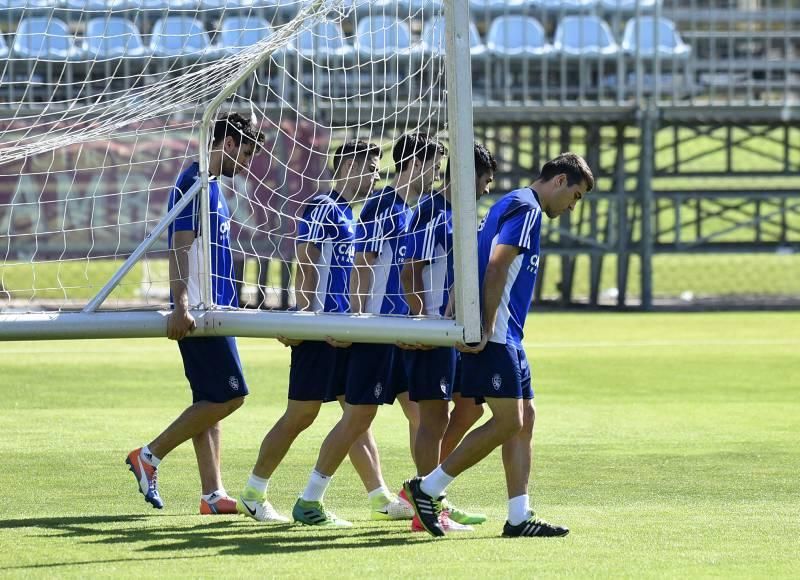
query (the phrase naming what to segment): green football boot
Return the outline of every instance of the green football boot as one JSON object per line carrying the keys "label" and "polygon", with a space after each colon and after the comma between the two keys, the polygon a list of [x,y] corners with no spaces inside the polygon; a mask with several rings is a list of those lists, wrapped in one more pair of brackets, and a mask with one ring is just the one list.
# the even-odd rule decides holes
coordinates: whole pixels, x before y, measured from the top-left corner
{"label": "green football boot", "polygon": [[351,527],[352,523],[348,521],[340,519],[331,512],[327,511],[321,502],[307,501],[299,497],[292,511],[293,521],[306,525],[330,527]]}

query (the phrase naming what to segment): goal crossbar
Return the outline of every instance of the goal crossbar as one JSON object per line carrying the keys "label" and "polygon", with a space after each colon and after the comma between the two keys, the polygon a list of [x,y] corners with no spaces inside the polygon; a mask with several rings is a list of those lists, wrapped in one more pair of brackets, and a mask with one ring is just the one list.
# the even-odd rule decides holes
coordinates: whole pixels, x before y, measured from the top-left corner
{"label": "goal crossbar", "polygon": [[[191,336],[229,336],[269,338],[290,334],[293,339],[319,339],[321,333],[340,341],[353,341],[373,343],[414,343],[422,341],[431,345],[447,346],[463,339],[464,329],[455,320],[395,317],[387,321],[387,317],[368,315],[338,315],[301,312],[272,312],[221,310],[192,310],[197,326]],[[0,314],[0,340],[45,340],[99,338],[144,338],[165,336],[169,311],[143,311],[139,312],[96,312],[92,313],[68,312],[9,314]]]}

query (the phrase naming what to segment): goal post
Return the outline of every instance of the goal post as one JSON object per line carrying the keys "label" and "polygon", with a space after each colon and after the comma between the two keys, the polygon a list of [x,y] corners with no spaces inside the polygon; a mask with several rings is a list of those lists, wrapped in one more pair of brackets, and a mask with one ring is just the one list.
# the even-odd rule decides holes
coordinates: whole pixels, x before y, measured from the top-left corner
{"label": "goal post", "polygon": [[[154,337],[166,335],[168,275],[153,283],[149,272],[164,267],[166,247],[164,232],[183,207],[199,196],[200,231],[210,231],[208,144],[213,123],[221,113],[236,110],[253,118],[270,137],[255,153],[261,165],[244,178],[220,184],[230,195],[236,233],[233,247],[244,269],[236,283],[292,297],[292,286],[273,281],[292,269],[290,251],[296,241],[300,208],[313,192],[324,191],[330,179],[329,159],[338,142],[357,137],[377,142],[385,153],[381,169],[382,185],[392,178],[391,146],[403,132],[426,131],[446,142],[451,162],[455,318],[293,312],[277,303],[269,310],[214,306],[211,275],[203,277],[199,303],[191,305],[199,336],[287,337],[372,342],[415,342],[440,345],[480,339],[478,292],[468,0],[454,0],[422,6],[359,3],[348,0],[297,1],[295,15],[229,8],[188,15],[183,11],[161,13],[159,23],[186,27],[180,56],[166,54],[156,41],[154,13],[105,13],[107,35],[102,41],[113,45],[121,33],[111,32],[112,21],[150,33],[149,53],[136,74],[128,74],[133,61],[85,52],[83,61],[62,62],[43,48],[32,57],[12,48],[6,70],[25,68],[33,76],[44,62],[48,72],[36,77],[46,89],[44,98],[9,90],[9,103],[0,103],[0,183],[13,184],[12,194],[0,199],[0,340]],[[199,179],[170,213],[155,192],[167,189],[165,174],[174,181],[188,157],[199,156]],[[93,15],[71,13],[72,25],[82,31],[84,47],[91,45]],[[212,250],[210,236],[200,236],[201,271],[211,273]],[[46,76],[59,67],[77,67],[86,77],[77,83],[63,83],[76,75]],[[69,146],[71,163],[47,165],[43,158],[56,158]],[[114,198],[116,220],[96,208]],[[192,52],[187,49],[202,34],[214,39]],[[147,284],[130,280],[138,269],[148,272]],[[122,187],[111,191],[103,176],[114,175]],[[52,12],[44,34],[56,36],[48,27],[62,15]],[[444,26],[444,34],[428,34],[434,26]],[[283,274],[277,277],[271,264],[278,262]],[[141,160],[148,150],[156,153],[153,160]],[[104,280],[94,273],[111,267]],[[243,46],[224,44],[237,37]],[[89,213],[72,215],[76,206]],[[109,73],[97,80],[97,69]],[[23,30],[24,10],[17,28]],[[81,37],[69,40],[80,47]]]}

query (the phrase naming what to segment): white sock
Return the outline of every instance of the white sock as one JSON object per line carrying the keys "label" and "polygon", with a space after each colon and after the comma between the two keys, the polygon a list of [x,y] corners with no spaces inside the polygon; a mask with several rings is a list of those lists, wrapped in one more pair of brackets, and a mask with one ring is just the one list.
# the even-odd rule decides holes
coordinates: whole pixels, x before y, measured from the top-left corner
{"label": "white sock", "polygon": [[141,447],[140,456],[144,462],[152,466],[157,468],[161,461],[161,459],[157,457],[150,451],[149,446],[145,445],[142,449]]}
{"label": "white sock", "polygon": [[252,473],[249,477],[246,485],[256,490],[262,494],[265,494],[267,491],[269,482],[269,478],[262,478]]}
{"label": "white sock", "polygon": [[423,478],[421,484],[421,488],[423,492],[434,498],[438,498],[442,495],[446,488],[455,478],[445,473],[440,465],[435,470]]}
{"label": "white sock", "polygon": [[313,469],[308,482],[308,483],[301,497],[306,501],[310,501],[321,502],[325,492],[332,478],[329,476],[324,475]]}
{"label": "white sock", "polygon": [[391,493],[389,489],[385,485],[381,485],[381,486],[368,493],[368,497],[371,502],[377,498],[384,498],[388,502],[391,498]]}
{"label": "white sock", "polygon": [[511,525],[518,525],[529,518],[531,511],[529,501],[529,497],[527,494],[508,499],[508,520]]}
{"label": "white sock", "polygon": [[[227,496],[227,491],[223,488],[214,491],[209,494],[203,495],[201,496],[204,501],[211,503],[216,503],[220,499]],[[213,498],[213,501],[209,501]]]}

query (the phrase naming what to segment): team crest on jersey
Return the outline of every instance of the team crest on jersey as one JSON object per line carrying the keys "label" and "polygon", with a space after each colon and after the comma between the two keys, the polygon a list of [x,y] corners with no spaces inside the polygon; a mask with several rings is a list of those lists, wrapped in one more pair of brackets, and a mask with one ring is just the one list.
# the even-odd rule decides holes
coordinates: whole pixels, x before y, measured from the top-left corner
{"label": "team crest on jersey", "polygon": [[379,399],[383,389],[382,383],[378,382],[375,386],[374,390],[374,394],[376,399]]}
{"label": "team crest on jersey", "polygon": [[440,387],[443,394],[447,394],[447,392],[448,382],[446,377],[441,377],[440,382]]}
{"label": "team crest on jersey", "polygon": [[495,391],[499,391],[500,388],[502,384],[502,378],[500,374],[499,373],[495,373],[492,378],[492,385]]}
{"label": "team crest on jersey", "polygon": [[232,390],[237,391],[239,390],[239,386],[240,386],[238,378],[235,376],[230,376],[228,380],[229,385]]}

